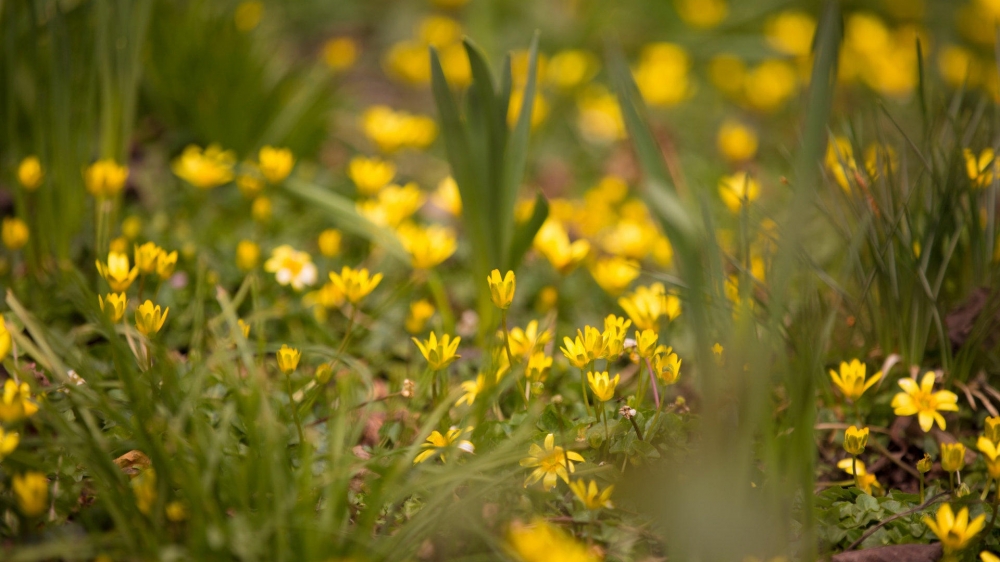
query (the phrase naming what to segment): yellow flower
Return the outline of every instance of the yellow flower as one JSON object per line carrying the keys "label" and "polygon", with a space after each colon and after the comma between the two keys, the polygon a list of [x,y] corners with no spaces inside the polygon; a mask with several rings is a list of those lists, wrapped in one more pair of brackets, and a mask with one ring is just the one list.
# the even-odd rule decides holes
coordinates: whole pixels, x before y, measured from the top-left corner
{"label": "yellow flower", "polygon": [[1000,166],[995,158],[994,151],[990,148],[983,149],[977,157],[970,149],[966,148],[963,153],[966,163],[967,172],[969,179],[973,181],[973,187],[982,188],[992,183],[995,173]]}
{"label": "yellow flower", "polygon": [[255,243],[249,240],[244,239],[239,242],[236,249],[236,263],[238,268],[244,271],[250,271],[256,268],[259,262],[260,256],[260,247]]}
{"label": "yellow flower", "polygon": [[333,373],[333,368],[331,364],[327,363],[323,363],[316,368],[314,376],[315,376],[317,382],[322,385],[326,385],[332,377]]}
{"label": "yellow flower", "polygon": [[723,202],[732,213],[739,213],[744,204],[748,204],[754,201],[759,197],[760,187],[756,180],[750,177],[748,173],[743,172],[739,172],[732,175],[723,177],[719,182],[718,190]]}
{"label": "yellow flower", "polygon": [[656,376],[667,385],[671,385],[677,382],[682,361],[678,358],[677,354],[672,352],[672,347],[658,346],[651,362]]}
{"label": "yellow flower", "polygon": [[157,496],[157,479],[155,470],[151,468],[147,468],[129,482],[136,499],[136,505],[140,512],[146,515],[150,514],[156,502]]}
{"label": "yellow flower", "polygon": [[273,184],[281,183],[291,172],[295,162],[295,159],[290,149],[284,148],[277,148],[270,146],[264,146],[259,150],[258,157],[258,165],[261,172],[268,181]]}
{"label": "yellow flower", "polygon": [[862,454],[867,444],[869,434],[869,430],[867,427],[860,429],[853,425],[845,431],[844,441],[843,444],[845,451],[854,456]]}
{"label": "yellow flower", "polygon": [[508,271],[502,279],[498,269],[493,269],[487,280],[491,295],[491,300],[496,307],[502,310],[507,310],[510,306],[514,297],[516,285],[516,278],[513,271]]}
{"label": "yellow flower", "polygon": [[538,320],[531,320],[524,329],[517,327],[510,329],[509,334],[509,343],[512,354],[515,358],[522,357],[528,357],[540,349],[551,340],[552,334],[548,329],[538,333]]}
{"label": "yellow flower", "polygon": [[19,509],[25,516],[32,517],[42,514],[47,506],[48,500],[48,479],[42,472],[28,472],[23,474],[14,475],[12,479],[12,487]]}
{"label": "yellow flower", "polygon": [[576,99],[578,113],[577,125],[581,134],[587,141],[600,144],[607,144],[625,138],[625,125],[616,97],[605,88],[597,84],[587,87]]}
{"label": "yellow flower", "polygon": [[427,270],[440,264],[453,255],[457,248],[457,242],[454,233],[451,229],[437,225],[423,227],[410,224],[405,224],[396,231],[403,246],[411,256],[413,269]]}
{"label": "yellow flower", "polygon": [[38,157],[33,155],[25,158],[20,162],[17,171],[17,177],[19,182],[26,191],[33,191],[40,186],[44,177],[44,172]]}
{"label": "yellow flower", "polygon": [[598,71],[599,62],[594,55],[586,51],[570,49],[555,53],[549,61],[545,75],[545,80],[560,90],[570,90],[589,80]]}
{"label": "yellow flower", "polygon": [[707,29],[715,27],[728,15],[728,6],[725,0],[674,0],[674,5],[680,18],[690,27],[698,29]]}
{"label": "yellow flower", "polygon": [[344,71],[351,67],[354,63],[357,57],[357,46],[353,39],[346,37],[338,37],[329,40],[324,43],[322,51],[322,58],[329,68],[335,71]]}
{"label": "yellow flower", "polygon": [[412,334],[417,334],[423,331],[427,321],[432,317],[435,312],[435,306],[425,299],[421,299],[410,304],[408,315],[405,322],[406,331]]}
{"label": "yellow flower", "polygon": [[982,551],[979,555],[981,562],[1000,562],[1000,557],[991,553],[987,551]]}
{"label": "yellow flower", "polygon": [[475,447],[469,440],[460,440],[459,438],[465,434],[474,431],[472,426],[461,429],[453,426],[443,436],[439,431],[435,430],[427,437],[426,442],[420,446],[425,450],[416,456],[413,462],[415,464],[421,463],[439,453],[442,462],[446,462],[446,452],[453,446],[459,450],[469,453],[474,453]]}
{"label": "yellow flower", "polygon": [[945,430],[946,423],[939,411],[958,411],[957,396],[949,391],[932,392],[935,378],[934,372],[926,372],[919,386],[916,381],[910,378],[901,378],[898,383],[904,392],[898,393],[894,396],[891,404],[897,416],[917,415],[921,429],[925,432],[929,431],[935,421],[940,429]]}
{"label": "yellow flower", "polygon": [[712,350],[713,354],[717,356],[721,357],[724,350],[723,346],[719,343],[717,342],[713,345]]}
{"label": "yellow flower", "polygon": [[965,466],[965,459],[966,449],[964,445],[960,443],[942,443],[940,448],[942,469],[946,472],[958,472]]}
{"label": "yellow flower", "polygon": [[[251,199],[259,195],[265,186],[264,181],[255,173],[253,174],[239,174],[236,179],[237,186],[244,196]],[[256,171],[256,165],[249,163],[244,163],[244,166],[251,167]]]}
{"label": "yellow flower", "polygon": [[529,526],[516,521],[511,524],[508,534],[508,544],[518,560],[525,562],[598,562],[602,559],[584,545],[551,523],[540,517],[536,517]]}
{"label": "yellow flower", "polygon": [[356,206],[358,212],[374,223],[381,226],[396,227],[419,210],[426,200],[425,196],[415,183],[411,182],[403,186],[392,184],[387,186],[380,191],[375,199],[364,201],[357,201]]}
{"label": "yellow flower", "polygon": [[694,92],[689,74],[691,60],[686,50],[675,44],[662,42],[649,44],[643,49],[638,66],[634,71],[635,82],[645,101],[652,106],[674,106],[688,98]]}
{"label": "yellow flower", "polygon": [[13,251],[18,250],[25,246],[29,238],[29,229],[25,222],[18,218],[14,217],[5,217],[2,222],[2,228],[0,228],[0,233],[4,246]]}
{"label": "yellow flower", "polygon": [[465,381],[461,383],[461,387],[466,393],[458,399],[455,404],[457,406],[464,404],[472,405],[478,395],[484,391],[485,387],[485,377],[483,374],[479,374],[474,381]]}
{"label": "yellow flower", "polygon": [[625,340],[627,336],[627,331],[633,322],[611,314],[605,318],[604,329],[602,336],[605,346],[604,357],[610,360],[616,360],[623,353]]}
{"label": "yellow flower", "polygon": [[165,507],[165,512],[167,519],[173,522],[180,522],[185,520],[190,516],[187,508],[183,501],[174,500],[168,503]]}
{"label": "yellow flower", "polygon": [[613,379],[609,379],[609,375],[607,371],[602,372],[587,372],[587,378],[588,384],[593,393],[600,401],[605,402],[613,399],[615,390],[620,379],[620,375],[617,373]]}
{"label": "yellow flower", "polygon": [[839,370],[839,375],[835,370],[830,370],[829,373],[833,382],[841,391],[845,398],[852,400],[858,400],[864,392],[880,380],[882,376],[882,371],[878,372],[866,380],[866,365],[857,359],[853,359],[851,363],[841,362]]}
{"label": "yellow flower", "polygon": [[544,351],[539,351],[532,354],[528,360],[525,372],[525,377],[537,382],[543,382],[547,376],[553,362],[552,358],[545,355]]}
{"label": "yellow flower", "polygon": [[158,304],[154,306],[151,300],[147,300],[136,309],[135,318],[137,328],[143,335],[157,334],[162,327],[169,312],[169,306],[161,312],[161,308]]}
{"label": "yellow flower", "polygon": [[547,259],[557,271],[563,274],[567,274],[579,264],[586,257],[590,250],[590,244],[585,240],[577,240],[571,243],[568,235],[561,223],[552,219],[547,219],[534,238],[533,247]]}
{"label": "yellow flower", "polygon": [[288,347],[286,344],[283,344],[276,354],[277,362],[279,368],[285,375],[289,375],[295,371],[301,357],[301,352],[297,349]]}
{"label": "yellow flower", "polygon": [[362,156],[356,156],[349,161],[347,171],[348,175],[357,187],[359,193],[368,196],[375,195],[380,190],[391,182],[396,173],[396,167],[391,161],[383,160],[375,157],[369,158]]}
{"label": "yellow flower", "polygon": [[985,527],[985,514],[981,514],[970,522],[968,508],[964,506],[956,516],[949,504],[945,503],[938,510],[934,519],[927,516],[923,517],[923,522],[939,539],[945,552],[950,553],[961,551],[971,542],[972,538]]}
{"label": "yellow flower", "polygon": [[251,208],[251,215],[254,220],[260,223],[265,223],[269,222],[273,214],[273,205],[271,199],[265,196],[258,196],[252,201]]}
{"label": "yellow flower", "polygon": [[330,228],[322,231],[318,238],[318,246],[321,254],[326,257],[335,257],[341,252],[342,234],[338,229]]}
{"label": "yellow flower", "polygon": [[1000,416],[990,416],[985,419],[984,435],[993,443],[1000,445]]}
{"label": "yellow flower", "polygon": [[765,34],[768,45],[786,54],[796,56],[809,56],[816,27],[816,21],[814,17],[805,12],[797,10],[786,10],[768,19],[765,25]]}
{"label": "yellow flower", "polygon": [[120,192],[124,186],[129,174],[128,167],[119,166],[113,159],[104,159],[91,164],[84,172],[85,185],[89,193],[98,198],[110,197]]}
{"label": "yellow flower", "polygon": [[234,19],[235,27],[240,31],[246,33],[256,28],[260,21],[264,10],[264,6],[262,2],[258,0],[245,0],[238,5],[234,12]]}
{"label": "yellow flower", "polygon": [[[520,116],[523,100],[523,91],[519,88],[511,91],[508,105],[507,118],[507,123],[509,127],[514,127]],[[532,108],[530,123],[531,128],[534,129],[543,122],[548,113],[548,104],[540,92],[536,90]]]}
{"label": "yellow flower", "polygon": [[195,145],[188,145],[179,157],[174,160],[172,167],[174,174],[197,188],[205,190],[214,188],[232,181],[234,176],[233,169],[235,162],[235,154],[231,151],[224,151],[218,144],[212,144],[203,150]]}
{"label": "yellow flower", "polygon": [[848,474],[853,475],[853,468],[855,461],[857,467],[859,488],[866,494],[872,495],[874,491],[883,489],[874,474],[867,473],[865,464],[860,460],[856,460],[853,458],[845,458],[838,462],[837,466]]}
{"label": "yellow flower", "polygon": [[130,268],[129,258],[126,254],[112,251],[109,254],[107,263],[96,261],[96,266],[100,275],[107,281],[112,291],[117,292],[125,292],[138,275],[139,271],[137,267]]}
{"label": "yellow flower", "polygon": [[675,319],[680,313],[680,301],[675,295],[667,295],[664,286],[660,283],[655,283],[647,287],[643,286],[637,287],[635,291],[618,299],[619,304],[632,320],[637,329],[644,330],[652,330],[658,333],[660,317],[666,316],[670,320]]}
{"label": "yellow flower", "polygon": [[132,214],[131,216],[127,217],[122,221],[121,230],[123,236],[129,240],[133,240],[139,236],[142,232],[143,224],[141,218]]}
{"label": "yellow flower", "polygon": [[639,263],[631,259],[618,256],[612,256],[598,259],[590,268],[591,275],[600,287],[611,296],[617,296],[628,287],[630,283],[640,275]]}
{"label": "yellow flower", "polygon": [[450,176],[446,176],[439,184],[432,198],[434,205],[448,213],[456,217],[461,215],[462,211],[462,203],[460,191],[455,180]]}
{"label": "yellow flower", "polygon": [[717,137],[717,146],[721,154],[728,160],[732,162],[743,162],[753,159],[758,149],[758,137],[754,130],[738,121],[732,120],[727,120],[720,127]]}
{"label": "yellow flower", "polygon": [[315,284],[317,275],[317,267],[311,262],[311,257],[307,252],[297,251],[288,245],[282,245],[272,250],[271,256],[264,264],[265,271],[274,273],[279,284],[283,286],[290,284],[294,290],[300,291],[306,287]]}
{"label": "yellow flower", "polygon": [[[403,148],[410,148],[423,149],[430,145],[437,135],[437,125],[433,119],[425,116],[413,115],[403,111],[397,112],[386,106],[374,106],[365,111],[362,117],[362,129],[366,136],[374,142],[383,152],[390,153]],[[426,60],[426,49],[422,48],[421,57]]]}
{"label": "yellow flower", "polygon": [[561,478],[564,482],[569,483],[569,474],[575,471],[574,462],[584,462],[584,458],[580,454],[573,451],[564,451],[563,447],[554,445],[554,435],[549,433],[544,440],[544,449],[536,444],[530,444],[528,456],[520,460],[521,467],[536,468],[526,479],[524,485],[526,487],[541,480],[546,491],[552,488],[557,484],[557,478]]}
{"label": "yellow flower", "polygon": [[422,342],[415,338],[411,338],[418,347],[421,353],[433,370],[440,370],[462,356],[456,354],[457,348],[462,338],[458,337],[453,338],[447,334],[443,334],[440,340],[437,339],[436,333],[432,331],[428,339]]}
{"label": "yellow flower", "polygon": [[356,305],[374,290],[379,284],[384,274],[378,273],[373,276],[369,276],[369,271],[365,268],[357,270],[344,265],[340,274],[332,272],[329,275],[331,281],[345,296],[349,302]]}
{"label": "yellow flower", "polygon": [[4,384],[2,397],[0,397],[0,421],[7,423],[13,423],[33,415],[38,411],[38,407],[31,399],[31,394],[29,385],[25,382],[17,383],[12,379],[7,379]]}
{"label": "yellow flower", "polygon": [[99,304],[102,311],[107,314],[112,323],[118,323],[124,316],[127,305],[127,298],[125,293],[110,293],[103,299],[99,294]]}
{"label": "yellow flower", "polygon": [[178,252],[174,251],[168,253],[164,250],[161,249],[156,260],[156,275],[162,280],[168,279],[173,273],[177,264]]}
{"label": "yellow flower", "polygon": [[648,329],[640,331],[637,330],[635,339],[637,352],[641,358],[652,359],[657,348],[658,336],[654,330]]}
{"label": "yellow flower", "polygon": [[578,331],[578,335],[576,339],[572,339],[569,337],[564,337],[564,346],[560,348],[565,357],[576,367],[582,369],[586,367],[590,361],[589,354],[583,340],[582,334]]}
{"label": "yellow flower", "polygon": [[854,178],[858,173],[858,169],[856,161],[853,154],[853,148],[849,139],[841,136],[835,136],[832,142],[828,143],[825,160],[826,167],[829,170],[840,187],[846,191],[850,191],[850,180]]}
{"label": "yellow flower", "polygon": [[783,60],[776,59],[772,60],[766,60],[756,67],[748,71],[744,79],[743,92],[747,103],[755,109],[765,112],[771,112],[780,108],[794,93],[798,82],[795,69],[790,63]]}
{"label": "yellow flower", "polygon": [[151,241],[144,244],[134,246],[134,252],[135,264],[141,274],[148,274],[153,273],[156,269],[156,263],[159,255],[163,250]]}
{"label": "yellow flower", "polygon": [[984,456],[990,478],[1000,479],[1000,448],[986,436],[979,436],[977,443],[977,448]]}
{"label": "yellow flower", "polygon": [[0,426],[0,461],[16,449],[19,443],[19,433],[11,431],[6,431]]}
{"label": "yellow flower", "polygon": [[242,319],[238,319],[237,324],[244,338],[248,338],[250,333],[251,326],[246,322]]}
{"label": "yellow flower", "polygon": [[592,480],[588,484],[581,480],[577,480],[569,483],[569,487],[586,508],[590,510],[597,510],[601,508],[614,508],[609,498],[615,486],[611,485],[600,492],[596,481]]}

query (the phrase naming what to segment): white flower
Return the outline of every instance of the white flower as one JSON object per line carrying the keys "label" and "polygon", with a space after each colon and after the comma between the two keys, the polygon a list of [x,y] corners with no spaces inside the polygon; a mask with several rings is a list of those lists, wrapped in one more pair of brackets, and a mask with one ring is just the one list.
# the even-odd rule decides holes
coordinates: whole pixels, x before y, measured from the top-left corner
{"label": "white flower", "polygon": [[294,250],[290,245],[283,245],[274,249],[271,256],[264,265],[266,271],[274,273],[279,284],[284,285],[291,285],[297,292],[308,286],[315,284],[317,277],[317,270],[308,253]]}

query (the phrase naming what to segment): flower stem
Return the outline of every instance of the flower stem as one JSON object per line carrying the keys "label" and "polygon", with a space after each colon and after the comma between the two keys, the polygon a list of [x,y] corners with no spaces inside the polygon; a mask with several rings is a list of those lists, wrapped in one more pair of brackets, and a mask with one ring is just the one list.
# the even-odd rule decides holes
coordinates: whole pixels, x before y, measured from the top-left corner
{"label": "flower stem", "polygon": [[589,402],[589,399],[587,389],[587,382],[586,373],[590,368],[592,364],[588,362],[587,368],[581,370],[581,391],[583,396],[586,409],[588,416],[593,415]]}
{"label": "flower stem", "polygon": [[291,409],[294,422],[297,430],[300,446],[305,446],[304,434],[296,406],[291,383],[291,373],[286,376],[287,389],[289,400],[289,404]]}
{"label": "flower stem", "polygon": [[632,425],[639,441],[644,441],[643,436],[641,431],[638,425],[633,416],[628,418]]}
{"label": "flower stem", "polygon": [[648,370],[653,391],[655,405],[658,411],[660,407],[660,397],[659,397],[655,374],[654,373],[650,362],[648,358],[645,360]]}
{"label": "flower stem", "polygon": [[[507,310],[503,309],[501,311],[501,325],[504,336],[504,345],[511,373],[513,373],[514,367],[514,363],[509,343],[509,333],[507,323]],[[530,389],[530,385],[525,372],[525,382],[524,407],[527,412],[528,409],[528,404]]]}
{"label": "flower stem", "polygon": [[852,455],[852,470],[856,488],[861,489],[859,477],[857,469],[857,455]]}
{"label": "flower stem", "polygon": [[923,473],[920,473],[919,484],[919,495],[920,499],[919,503],[922,504],[924,503],[925,495],[925,478]]}

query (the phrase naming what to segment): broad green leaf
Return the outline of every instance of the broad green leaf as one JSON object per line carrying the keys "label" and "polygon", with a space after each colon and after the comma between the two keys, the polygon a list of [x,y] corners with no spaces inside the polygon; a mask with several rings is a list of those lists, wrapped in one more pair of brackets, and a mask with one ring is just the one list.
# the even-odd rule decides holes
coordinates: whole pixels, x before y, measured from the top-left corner
{"label": "broad green leaf", "polygon": [[511,249],[506,269],[511,270],[516,270],[525,254],[530,248],[535,237],[538,231],[547,218],[549,213],[549,205],[545,197],[539,192],[536,197],[532,215],[528,221],[516,227],[511,245]]}

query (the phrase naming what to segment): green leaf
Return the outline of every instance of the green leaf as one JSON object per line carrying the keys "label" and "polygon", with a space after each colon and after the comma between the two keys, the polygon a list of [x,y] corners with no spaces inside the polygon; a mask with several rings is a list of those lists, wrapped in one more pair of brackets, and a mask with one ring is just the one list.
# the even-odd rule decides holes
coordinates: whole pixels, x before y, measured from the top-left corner
{"label": "green leaf", "polygon": [[516,270],[527,251],[529,250],[538,231],[549,215],[549,205],[546,198],[539,192],[536,196],[532,215],[528,221],[516,227],[506,268],[508,270]]}

